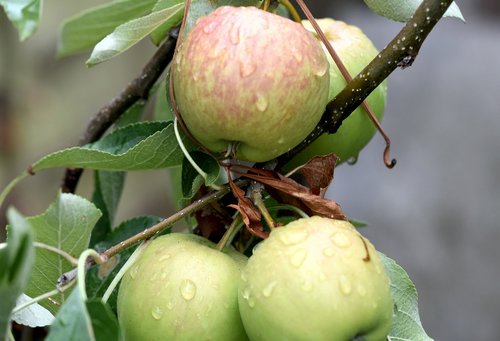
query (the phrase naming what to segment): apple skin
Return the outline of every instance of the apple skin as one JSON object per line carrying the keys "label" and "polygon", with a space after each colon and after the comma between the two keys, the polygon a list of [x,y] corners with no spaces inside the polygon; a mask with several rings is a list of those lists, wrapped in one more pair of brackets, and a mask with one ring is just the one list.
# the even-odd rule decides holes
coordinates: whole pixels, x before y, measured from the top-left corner
{"label": "apple skin", "polygon": [[118,318],[124,341],[191,340],[216,340],[229,341],[248,340],[244,330],[238,310],[237,290],[241,269],[247,261],[246,257],[231,249],[221,252],[215,249],[215,244],[201,237],[190,234],[175,233],[159,237],[149,244],[139,258],[127,272],[122,280],[118,296]]}
{"label": "apple skin", "polygon": [[319,121],[327,104],[329,85],[329,64],[319,42],[303,26],[283,17],[252,7],[238,7],[222,6],[207,16],[199,19],[182,43],[174,61],[174,89],[179,112],[192,135],[211,152],[224,153],[233,145],[234,157],[241,160],[260,162],[275,158],[297,145],[308,135]]}
{"label": "apple skin", "polygon": [[[315,217],[300,219],[273,231],[267,239],[263,241],[250,258],[241,276],[239,292],[239,302],[240,312],[247,334],[252,341],[265,340],[323,340],[346,341],[361,336],[367,341],[376,341],[385,340],[391,328],[393,307],[388,278],[384,266],[372,244],[358,233],[353,226],[348,222],[313,216]],[[369,250],[370,260],[366,261],[367,250]]]}
{"label": "apple skin", "polygon": [[[345,120],[335,134],[324,134],[317,139],[288,163],[284,169],[290,170],[305,163],[314,156],[335,153],[340,162],[357,159],[360,151],[367,145],[376,132],[376,128],[369,118],[365,110],[360,106]],[[370,40],[358,27],[328,18],[316,20],[329,41],[353,78],[367,66],[377,55],[378,51]],[[381,121],[386,103],[387,85],[385,80],[368,96],[367,100],[375,115]],[[346,81],[325,47],[322,45],[330,63],[330,83],[329,100],[333,99],[346,85]],[[308,21],[303,21],[304,26],[309,30],[315,31]]]}

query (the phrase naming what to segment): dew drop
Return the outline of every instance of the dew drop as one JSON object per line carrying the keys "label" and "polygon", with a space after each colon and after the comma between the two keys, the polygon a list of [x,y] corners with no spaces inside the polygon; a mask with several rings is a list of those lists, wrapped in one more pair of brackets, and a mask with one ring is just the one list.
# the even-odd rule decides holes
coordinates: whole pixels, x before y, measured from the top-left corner
{"label": "dew drop", "polygon": [[137,275],[139,269],[139,265],[137,265],[133,266],[130,270],[130,277],[133,279],[135,279]]}
{"label": "dew drop", "polygon": [[280,235],[280,239],[282,243],[288,246],[288,245],[292,245],[297,244],[307,239],[309,235],[309,233],[305,230],[293,230],[291,231],[286,231],[286,233],[281,233]]}
{"label": "dew drop", "polygon": [[330,257],[334,255],[335,254],[335,250],[332,248],[326,248],[324,249],[323,250],[323,254],[328,257]]}
{"label": "dew drop", "polygon": [[239,44],[240,40],[240,29],[239,25],[235,24],[230,30],[229,34],[230,42],[234,45],[235,45]]}
{"label": "dew drop", "polygon": [[240,75],[243,77],[247,77],[254,73],[255,72],[257,67],[255,63],[253,62],[241,61],[240,64]]}
{"label": "dew drop", "polygon": [[248,280],[247,274],[246,271],[242,271],[241,274],[241,279],[243,282],[247,282]]}
{"label": "dew drop", "polygon": [[163,314],[163,313],[162,309],[158,306],[156,306],[152,311],[151,313],[153,318],[157,320],[160,320]]}
{"label": "dew drop", "polygon": [[264,297],[270,297],[274,289],[277,284],[277,282],[276,281],[272,281],[263,289],[262,293]]}
{"label": "dew drop", "polygon": [[303,58],[302,52],[294,50],[296,51],[293,51],[293,55],[297,62],[300,63],[302,62]]}
{"label": "dew drop", "polygon": [[307,251],[303,249],[300,249],[297,251],[291,256],[290,261],[291,265],[297,268],[301,266],[304,262],[306,258],[307,254]]}
{"label": "dew drop", "polygon": [[190,301],[191,300],[195,297],[197,289],[195,283],[188,279],[184,279],[181,283],[180,287],[180,291],[181,295],[186,301]]}
{"label": "dew drop", "polygon": [[314,71],[314,75],[318,77],[323,77],[326,73],[329,67],[328,63],[322,63],[322,64],[318,66],[318,68]]}
{"label": "dew drop", "polygon": [[163,262],[169,259],[170,257],[171,259],[171,254],[168,253],[163,255],[159,258],[160,263],[161,262]]}
{"label": "dew drop", "polygon": [[242,294],[242,298],[246,300],[248,300],[250,297],[251,291],[249,287],[247,287],[243,290]]}
{"label": "dew drop", "polygon": [[341,232],[336,232],[331,238],[332,242],[337,246],[341,248],[345,248],[350,246],[352,242],[351,241],[351,240],[345,233]]}
{"label": "dew drop", "polygon": [[339,283],[341,292],[346,295],[348,295],[352,292],[352,288],[351,284],[349,280],[345,275],[341,275],[339,278]]}
{"label": "dew drop", "polygon": [[255,302],[253,298],[249,298],[248,300],[248,304],[250,308],[256,307],[255,306]]}
{"label": "dew drop", "polygon": [[269,104],[268,100],[265,95],[259,94],[257,96],[256,106],[257,108],[260,112],[264,112],[267,109]]}
{"label": "dew drop", "polygon": [[174,307],[174,303],[171,301],[170,300],[167,304],[167,308],[168,310],[172,310]]}
{"label": "dew drop", "polygon": [[213,21],[211,22],[210,22],[206,25],[203,28],[203,32],[207,34],[209,34],[213,32],[214,30],[218,25],[218,23]]}

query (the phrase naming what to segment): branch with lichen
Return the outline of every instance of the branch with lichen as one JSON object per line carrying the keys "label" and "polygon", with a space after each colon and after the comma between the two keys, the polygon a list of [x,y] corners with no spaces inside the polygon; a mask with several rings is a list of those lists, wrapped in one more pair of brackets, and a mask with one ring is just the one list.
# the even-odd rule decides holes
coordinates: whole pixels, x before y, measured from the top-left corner
{"label": "branch with lichen", "polygon": [[348,82],[344,89],[328,104],[320,122],[303,142],[278,158],[278,168],[284,165],[307,146],[324,133],[334,133],[338,130],[342,123],[363,101],[381,83],[398,67],[403,69],[412,65],[425,39],[452,3],[452,0],[424,0],[413,16],[396,36],[352,81]]}

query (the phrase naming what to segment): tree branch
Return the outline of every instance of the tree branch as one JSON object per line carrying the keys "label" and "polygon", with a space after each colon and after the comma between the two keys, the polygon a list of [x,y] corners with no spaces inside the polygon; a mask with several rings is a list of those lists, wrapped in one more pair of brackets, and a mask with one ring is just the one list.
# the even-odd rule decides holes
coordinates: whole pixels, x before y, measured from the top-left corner
{"label": "tree branch", "polygon": [[[100,109],[91,120],[88,125],[85,132],[79,141],[79,145],[83,145],[97,141],[114,122],[128,109],[139,100],[148,98],[150,90],[161,75],[172,59],[174,51],[175,43],[177,37],[175,33],[171,33],[167,39],[158,49],[151,59],[147,63],[138,77],[133,80],[114,98]],[[62,191],[73,193],[75,190],[83,170],[81,169],[67,168],[65,174],[62,186]]]}
{"label": "tree branch", "polygon": [[424,0],[413,16],[393,40],[350,82],[346,86],[327,106],[320,122],[303,142],[288,152],[277,158],[277,170],[284,165],[316,139],[324,133],[334,133],[338,130],[342,123],[363,101],[370,93],[398,67],[405,68],[411,66],[417,55],[425,39],[446,11],[453,0]]}

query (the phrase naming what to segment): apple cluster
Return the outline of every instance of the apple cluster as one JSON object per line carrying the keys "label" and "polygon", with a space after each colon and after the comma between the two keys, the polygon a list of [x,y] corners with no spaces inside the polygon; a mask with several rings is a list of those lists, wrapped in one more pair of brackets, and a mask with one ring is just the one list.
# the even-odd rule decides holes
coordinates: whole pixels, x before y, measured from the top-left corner
{"label": "apple cluster", "polygon": [[229,247],[220,252],[213,243],[199,236],[175,233],[157,238],[146,248],[122,279],[118,297],[118,317],[124,341],[171,340],[216,340],[220,341],[261,340],[324,340],[347,341],[359,336],[368,341],[385,340],[391,327],[393,308],[388,279],[382,263],[372,244],[348,222],[313,216],[295,221],[271,232],[269,238],[259,244],[249,259]]}

